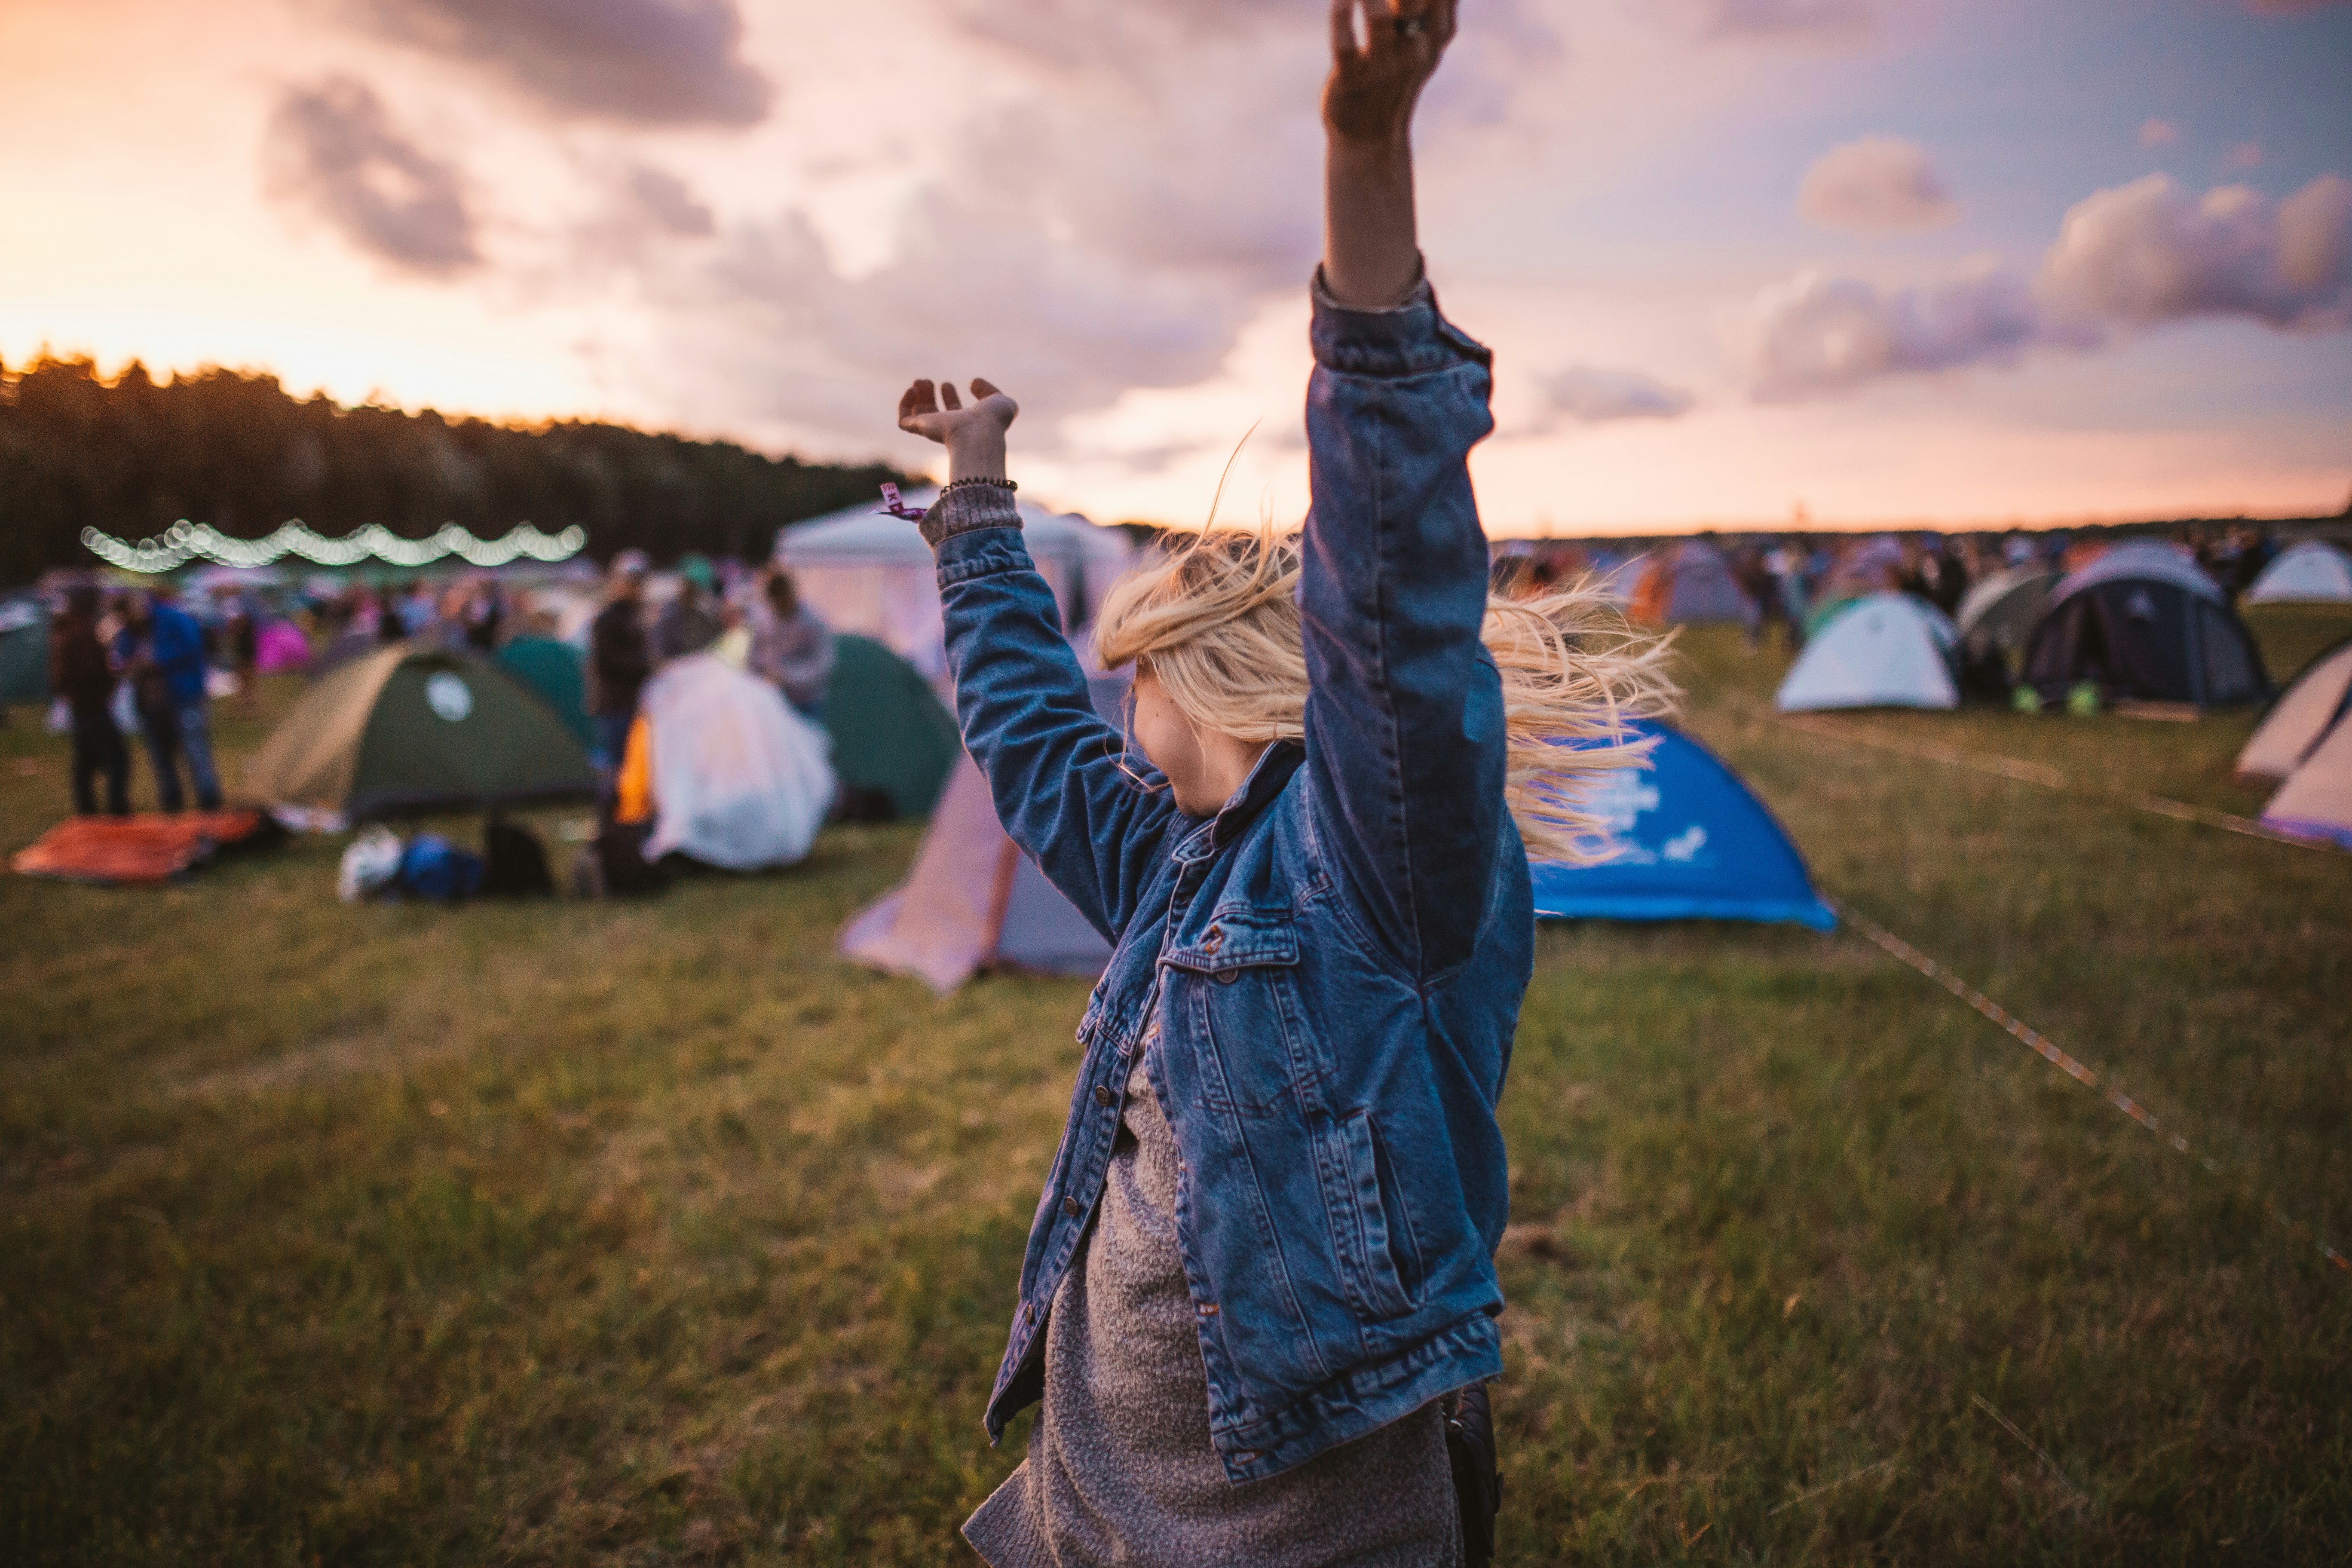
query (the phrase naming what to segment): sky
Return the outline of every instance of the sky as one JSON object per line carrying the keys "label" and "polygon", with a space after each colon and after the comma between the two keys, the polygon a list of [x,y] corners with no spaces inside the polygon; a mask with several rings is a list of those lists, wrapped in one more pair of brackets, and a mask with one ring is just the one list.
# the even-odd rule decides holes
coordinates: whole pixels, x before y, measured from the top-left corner
{"label": "sky", "polygon": [[[294,391],[501,418],[603,417],[811,456],[929,466],[937,451],[894,429],[896,394],[912,375],[992,378],[1023,403],[1012,458],[1026,495],[1107,520],[1296,519],[1305,509],[1306,287],[1319,245],[1321,0],[0,0],[0,360],[75,352],[163,372],[213,363],[274,372]],[[1461,0],[1461,31],[1416,124],[1423,244],[1447,314],[1496,350],[1496,434],[1473,459],[1483,514],[1496,535],[1778,527],[2335,513],[2352,500],[2352,11],[2346,0]]]}

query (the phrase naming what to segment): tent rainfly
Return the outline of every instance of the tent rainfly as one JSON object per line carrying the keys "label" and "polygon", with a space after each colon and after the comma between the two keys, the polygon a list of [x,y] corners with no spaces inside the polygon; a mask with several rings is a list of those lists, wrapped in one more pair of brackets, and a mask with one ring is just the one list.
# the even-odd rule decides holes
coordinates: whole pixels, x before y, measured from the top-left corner
{"label": "tent rainfly", "polygon": [[[913,524],[863,505],[786,527],[778,534],[774,557],[793,573],[799,596],[834,630],[872,637],[914,666],[929,680],[945,674],[943,630],[933,556]],[[1066,629],[1087,625],[1112,582],[1128,565],[1133,551],[1126,534],[1076,515],[1055,513],[1028,502],[1020,502],[1024,542],[1063,607]],[[906,496],[910,505],[936,504],[935,489]]]}
{"label": "tent rainfly", "polygon": [[2352,602],[2352,556],[2327,541],[2305,540],[2286,549],[2264,569],[2245,595],[2245,604]]}
{"label": "tent rainfly", "polygon": [[[999,822],[984,776],[968,756],[960,754],[939,801],[907,882],[851,919],[839,935],[843,955],[875,967],[919,978],[944,995],[983,968],[1003,966],[1092,978],[1099,974],[1112,954],[1109,943],[1013,843]],[[1095,709],[1108,722],[1119,723],[1129,676],[1096,675],[1089,679]]]}
{"label": "tent rainfly", "polygon": [[833,741],[833,763],[846,796],[877,796],[888,803],[888,815],[901,820],[929,817],[963,748],[955,721],[919,673],[909,664],[875,639],[853,634],[836,636],[836,658],[822,720]]}
{"label": "tent rainfly", "polygon": [[352,659],[312,684],[268,740],[244,777],[245,792],[265,805],[355,822],[396,816],[593,797],[599,783],[584,749],[558,715],[507,671],[470,655],[405,642]]}
{"label": "tent rainfly", "polygon": [[1936,607],[1906,594],[1880,593],[1852,601],[1810,638],[1779,689],[1775,703],[1782,712],[1879,707],[1951,709],[1958,705],[1958,689],[1954,663],[1958,637],[1949,621]]}
{"label": "tent rainfly", "polygon": [[1664,725],[1643,722],[1635,727],[1656,740],[1647,770],[1623,769],[1611,775],[1595,799],[1615,847],[1607,859],[1580,867],[1541,862],[1531,866],[1537,912],[1540,917],[1624,920],[1713,919],[1797,923],[1828,931],[1836,918],[1816,893],[1802,858],[1770,814],[1727,766],[1696,742]]}
{"label": "tent rainfly", "polygon": [[2107,698],[2215,706],[2258,700],[2269,689],[2259,651],[2245,626],[2230,611],[2218,586],[2184,553],[2160,543],[2136,542],[2116,547],[2062,580],[2029,646],[2022,679],[2047,700],[2057,700],[2078,683],[2091,683]]}
{"label": "tent rainfly", "polygon": [[2234,769],[2242,778],[2283,780],[2293,774],[2352,706],[2352,639],[2347,639],[2317,658],[2276,700],[2239,754]]}

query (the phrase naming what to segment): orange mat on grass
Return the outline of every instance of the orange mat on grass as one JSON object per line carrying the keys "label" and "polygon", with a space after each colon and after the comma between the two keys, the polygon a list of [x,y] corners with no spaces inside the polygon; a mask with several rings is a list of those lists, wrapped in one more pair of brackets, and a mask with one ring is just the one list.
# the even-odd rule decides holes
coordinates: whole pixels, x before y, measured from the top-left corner
{"label": "orange mat on grass", "polygon": [[122,817],[79,816],[68,819],[12,858],[11,865],[18,874],[99,884],[139,884],[162,882],[188,870],[224,847],[240,843],[276,826],[264,814],[253,810],[140,815]]}

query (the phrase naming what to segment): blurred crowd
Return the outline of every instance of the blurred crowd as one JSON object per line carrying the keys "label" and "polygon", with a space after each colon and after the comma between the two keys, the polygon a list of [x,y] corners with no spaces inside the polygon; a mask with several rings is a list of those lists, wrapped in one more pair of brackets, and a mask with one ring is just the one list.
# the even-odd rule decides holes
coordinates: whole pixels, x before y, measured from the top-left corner
{"label": "blurred crowd", "polygon": [[574,575],[539,583],[480,570],[377,584],[320,576],[299,584],[269,574],[241,581],[215,570],[184,587],[162,577],[129,586],[78,573],[51,580],[47,657],[51,729],[71,737],[71,791],[77,813],[126,815],[131,808],[133,745],[145,753],[160,810],[218,809],[223,793],[211,740],[215,702],[255,712],[257,676],[294,668],[318,676],[385,645],[417,643],[516,663],[558,661],[582,693],[594,760],[608,773],[616,766],[645,683],[664,662],[706,651],[770,680],[798,712],[814,719],[824,703],[835,654],[833,634],[799,599],[789,573],[688,556],[673,572],[655,573],[642,552],[623,551],[599,580]]}

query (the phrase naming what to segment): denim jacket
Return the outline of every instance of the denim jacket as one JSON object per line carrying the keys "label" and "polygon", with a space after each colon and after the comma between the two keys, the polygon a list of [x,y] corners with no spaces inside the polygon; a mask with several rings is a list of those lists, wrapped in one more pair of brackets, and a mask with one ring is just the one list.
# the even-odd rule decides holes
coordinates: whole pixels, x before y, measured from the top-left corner
{"label": "denim jacket", "polygon": [[1500,1369],[1496,1249],[1507,1208],[1506,1153],[1494,1112],[1532,961],[1533,913],[1527,857],[1505,807],[1505,732],[1499,676],[1479,637],[1489,578],[1465,457],[1490,428],[1488,353],[1444,321],[1425,288],[1394,311],[1351,312],[1317,291],[1307,420],[1313,486],[1299,595],[1310,683],[1303,743],[1276,743],[1213,819],[1189,817],[1094,708],[1003,493],[960,489],[943,502],[937,567],[961,730],[1011,836],[1116,950],[1077,1029],[1084,1053],[1069,1117],[1026,1247],[1017,1313],[985,1418],[992,1439],[1042,1391],[1045,1320],[1102,1192],[1136,1051],[1180,1148],[1179,1238],[1208,1381],[1212,1439],[1234,1484],[1276,1475]]}

